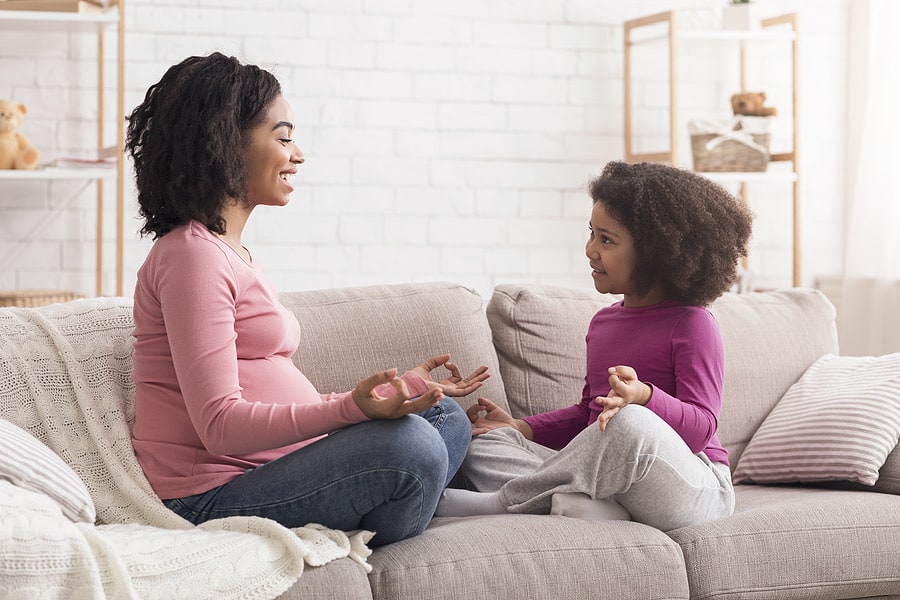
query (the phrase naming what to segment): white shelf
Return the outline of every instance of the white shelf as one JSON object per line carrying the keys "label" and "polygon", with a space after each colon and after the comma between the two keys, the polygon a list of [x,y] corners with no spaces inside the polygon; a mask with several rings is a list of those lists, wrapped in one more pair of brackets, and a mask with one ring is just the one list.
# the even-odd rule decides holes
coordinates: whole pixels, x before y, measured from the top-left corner
{"label": "white shelf", "polygon": [[0,170],[0,180],[28,180],[32,181],[53,180],[80,180],[113,179],[118,175],[115,168],[106,167],[80,168],[47,167],[30,170]]}
{"label": "white shelf", "polygon": [[704,172],[697,171],[696,173],[719,183],[757,183],[770,182],[774,183],[783,182],[792,182],[797,180],[797,173],[790,171],[774,172]]}
{"label": "white shelf", "polygon": [[795,33],[791,30],[678,30],[678,36],[683,39],[697,40],[765,42],[768,41],[793,41],[796,37]]}
{"label": "white shelf", "polygon": [[[721,42],[760,42],[783,41],[792,41],[797,37],[792,30],[776,30],[677,30],[676,34],[679,40],[687,40]],[[632,38],[631,43],[635,45],[657,42],[666,42],[670,39],[668,32]]]}
{"label": "white shelf", "polygon": [[55,11],[28,11],[0,10],[0,29],[4,30],[27,31],[72,31],[95,32],[117,23],[119,19],[118,7],[112,7],[104,11],[80,13]]}

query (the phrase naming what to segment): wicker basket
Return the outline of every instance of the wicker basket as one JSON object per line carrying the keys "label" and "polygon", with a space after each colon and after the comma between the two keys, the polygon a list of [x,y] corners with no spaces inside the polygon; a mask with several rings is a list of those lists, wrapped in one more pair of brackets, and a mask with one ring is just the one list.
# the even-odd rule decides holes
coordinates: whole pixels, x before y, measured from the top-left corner
{"label": "wicker basket", "polygon": [[27,289],[28,290],[8,291],[4,291],[0,292],[0,307],[32,307],[43,306],[55,303],[65,302],[85,297],[70,290],[49,290]]}
{"label": "wicker basket", "polygon": [[692,151],[695,171],[706,172],[765,172],[769,163],[769,134],[767,130],[767,121],[752,121],[738,118],[727,123],[718,123],[694,121],[689,124]]}

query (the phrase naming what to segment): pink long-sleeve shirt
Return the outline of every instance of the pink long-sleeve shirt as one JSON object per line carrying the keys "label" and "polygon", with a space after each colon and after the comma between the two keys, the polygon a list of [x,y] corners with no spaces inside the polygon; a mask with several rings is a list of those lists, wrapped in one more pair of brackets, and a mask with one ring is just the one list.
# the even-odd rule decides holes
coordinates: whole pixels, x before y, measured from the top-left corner
{"label": "pink long-sleeve shirt", "polygon": [[[136,389],[133,443],[138,460],[156,493],[165,500],[201,493],[225,483],[253,467],[269,462],[340,428],[366,420],[349,392],[320,394],[291,360],[301,336],[299,321],[278,300],[274,290],[256,264],[248,263],[231,247],[201,224],[193,221],[157,239],[138,273],[134,297],[134,378]],[[412,395],[424,393],[428,387],[420,377],[409,372],[402,375]],[[387,383],[375,391],[389,397],[395,390]]]}
{"label": "pink long-sleeve shirt", "polygon": [[532,428],[535,442],[556,449],[562,448],[582,430],[597,420],[603,407],[593,400],[610,392],[608,368],[617,365],[633,366],[641,381],[651,385],[652,393],[646,407],[658,415],[676,431],[694,453],[703,451],[711,461],[728,464],[728,454],[719,441],[716,432],[721,405],[724,376],[724,348],[717,322],[707,309],[669,301],[646,307],[626,308],[621,301],[601,310],[591,319],[586,338],[586,375],[581,402],[565,408],[524,418]]}

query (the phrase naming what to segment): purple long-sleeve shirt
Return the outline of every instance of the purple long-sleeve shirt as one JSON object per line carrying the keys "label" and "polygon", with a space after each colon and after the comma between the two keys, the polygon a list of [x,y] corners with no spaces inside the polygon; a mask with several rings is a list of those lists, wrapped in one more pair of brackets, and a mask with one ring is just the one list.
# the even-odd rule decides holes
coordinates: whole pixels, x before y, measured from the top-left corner
{"label": "purple long-sleeve shirt", "polygon": [[712,314],[704,307],[684,306],[672,300],[646,307],[626,308],[621,301],[601,310],[592,318],[586,337],[587,361],[585,381],[581,402],[565,408],[524,418],[532,428],[535,441],[550,448],[561,449],[582,430],[597,420],[602,408],[594,399],[609,394],[608,367],[624,365],[634,368],[640,380],[652,386],[652,396],[645,406],[658,415],[676,431],[694,453],[703,451],[711,461],[728,464],[728,454],[719,441],[716,432],[722,397],[724,374],[724,348],[718,324]]}

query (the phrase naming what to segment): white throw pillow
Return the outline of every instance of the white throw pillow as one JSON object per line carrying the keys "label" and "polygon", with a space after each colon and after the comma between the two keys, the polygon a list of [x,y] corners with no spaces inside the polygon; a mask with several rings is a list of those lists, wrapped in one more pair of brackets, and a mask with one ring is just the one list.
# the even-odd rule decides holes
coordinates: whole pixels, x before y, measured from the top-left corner
{"label": "white throw pillow", "polygon": [[96,517],[95,508],[86,486],[78,476],[64,461],[45,445],[28,433],[11,422],[0,418],[0,479],[4,479],[19,487],[48,496],[58,504],[63,513],[72,521],[93,523]]}
{"label": "white throw pillow", "polygon": [[734,482],[779,483],[829,481],[853,481],[870,487],[876,483],[880,469],[900,439],[900,352],[876,357],[854,357],[829,354],[818,359],[784,395],[753,436],[741,456],[733,475]]}

